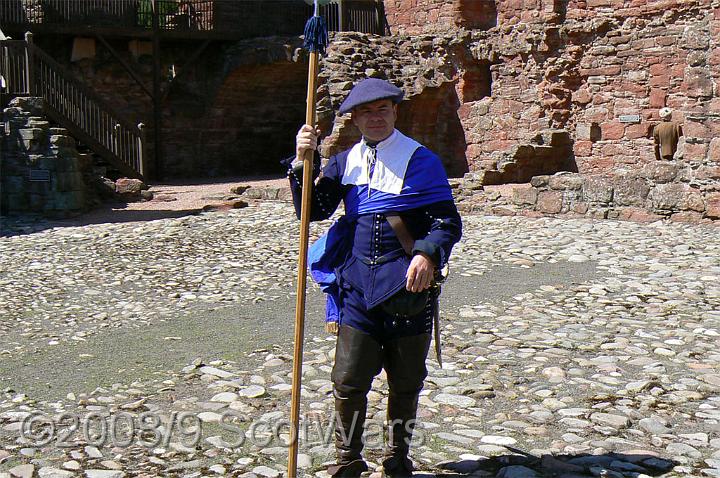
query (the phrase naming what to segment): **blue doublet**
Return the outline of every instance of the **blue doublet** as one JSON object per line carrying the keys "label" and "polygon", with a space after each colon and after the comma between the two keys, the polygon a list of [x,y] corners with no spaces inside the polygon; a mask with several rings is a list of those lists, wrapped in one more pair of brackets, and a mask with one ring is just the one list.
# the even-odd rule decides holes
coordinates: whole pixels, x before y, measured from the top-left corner
{"label": "blue doublet", "polygon": [[[368,184],[342,184],[350,149],[328,159],[321,178],[313,186],[310,219],[314,221],[328,219],[343,200],[345,208],[345,216],[333,225],[328,233],[310,248],[309,259],[312,276],[328,295],[328,320],[335,320],[370,334],[380,341],[403,336],[429,332],[432,325],[432,303],[417,316],[399,320],[384,313],[378,305],[405,287],[406,279],[405,274],[411,259],[404,251],[385,215],[390,212],[399,213],[416,241],[413,252],[428,254],[439,268],[444,265],[454,245],[461,237],[462,226],[441,161],[436,155],[426,148],[420,146],[410,157],[399,194],[375,190]],[[296,212],[299,219],[302,193],[301,178],[290,167],[289,176]],[[320,160],[316,157],[316,173]]]}

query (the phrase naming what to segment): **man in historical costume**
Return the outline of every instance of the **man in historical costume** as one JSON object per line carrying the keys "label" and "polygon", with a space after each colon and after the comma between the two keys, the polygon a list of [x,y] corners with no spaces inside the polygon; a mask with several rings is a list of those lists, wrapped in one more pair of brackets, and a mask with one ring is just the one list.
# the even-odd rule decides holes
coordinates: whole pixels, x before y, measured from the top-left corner
{"label": "man in historical costume", "polygon": [[672,161],[676,152],[680,137],[684,135],[680,125],[671,121],[673,110],[667,107],[663,107],[659,112],[661,122],[654,127],[653,134],[655,145],[655,156],[657,160]]}
{"label": "man in historical costume", "polygon": [[[346,214],[310,251],[311,272],[316,279],[323,277],[328,295],[328,320],[339,320],[335,362],[331,376],[334,386],[336,421],[335,435],[337,462],[327,470],[333,477],[356,477],[369,468],[361,456],[368,395],[374,377],[385,367],[388,379],[388,441],[383,465],[385,477],[411,476],[413,466],[408,457],[419,397],[427,371],[425,363],[430,344],[433,319],[437,307],[435,279],[437,271],[445,265],[454,244],[461,238],[462,226],[441,161],[434,153],[394,128],[397,117],[397,105],[403,98],[403,91],[383,79],[367,79],[357,83],[339,109],[341,114],[351,113],[353,121],[362,134],[362,139],[350,149],[330,158],[313,188],[311,220],[328,219],[343,200]],[[302,159],[307,150],[316,150],[319,131],[305,124],[296,137],[296,158],[287,165],[296,211],[300,218]],[[320,157],[315,154],[315,175],[319,173]]]}

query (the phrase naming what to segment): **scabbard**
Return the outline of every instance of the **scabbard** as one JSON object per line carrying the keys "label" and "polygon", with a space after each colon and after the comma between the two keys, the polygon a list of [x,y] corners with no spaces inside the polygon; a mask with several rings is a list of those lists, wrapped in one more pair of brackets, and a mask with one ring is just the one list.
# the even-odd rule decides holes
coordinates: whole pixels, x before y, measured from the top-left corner
{"label": "scabbard", "polygon": [[434,344],[436,356],[440,368],[442,368],[442,354],[441,350],[440,327],[440,309],[439,294],[437,294],[434,299],[433,326],[433,330]]}

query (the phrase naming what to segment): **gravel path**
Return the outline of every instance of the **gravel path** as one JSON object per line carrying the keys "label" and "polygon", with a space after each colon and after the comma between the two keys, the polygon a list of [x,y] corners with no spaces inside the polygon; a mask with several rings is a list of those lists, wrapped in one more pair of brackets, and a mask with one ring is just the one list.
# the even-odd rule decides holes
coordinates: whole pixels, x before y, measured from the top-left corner
{"label": "gravel path", "polygon": [[[281,423],[288,411],[297,223],[287,202],[263,202],[238,210],[140,222],[100,223],[83,226],[4,223],[5,231],[20,232],[0,239],[0,391],[0,477],[279,476],[285,467],[287,430]],[[543,219],[466,216],[466,235],[456,250],[451,278],[443,295],[444,368],[429,360],[430,375],[422,397],[418,441],[412,456],[427,476],[570,477],[720,476],[720,238],[717,227]],[[302,416],[307,427],[301,445],[300,465],[304,475],[324,476],[323,468],[332,458],[332,447],[323,437],[332,409],[329,375],[335,343],[321,328],[322,296],[311,287],[304,371]],[[369,460],[377,464],[381,453],[376,439],[385,408],[386,386],[380,378],[370,396]],[[330,223],[313,224],[312,235],[317,237]]]}

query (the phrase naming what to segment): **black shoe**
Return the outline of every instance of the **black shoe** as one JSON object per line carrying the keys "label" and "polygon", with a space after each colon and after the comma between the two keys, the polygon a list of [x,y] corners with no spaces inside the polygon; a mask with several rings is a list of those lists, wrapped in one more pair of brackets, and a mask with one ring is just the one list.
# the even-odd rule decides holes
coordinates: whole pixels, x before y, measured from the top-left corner
{"label": "black shoe", "polygon": [[334,478],[359,478],[362,472],[368,471],[368,467],[364,460],[360,459],[346,464],[338,464],[328,467],[327,471],[330,476]]}
{"label": "black shoe", "polygon": [[406,457],[399,456],[395,456],[385,460],[383,463],[383,476],[387,478],[407,478],[412,477],[412,473],[414,469],[412,462]]}

